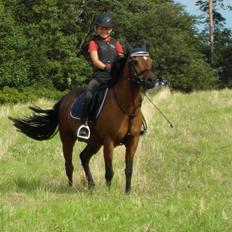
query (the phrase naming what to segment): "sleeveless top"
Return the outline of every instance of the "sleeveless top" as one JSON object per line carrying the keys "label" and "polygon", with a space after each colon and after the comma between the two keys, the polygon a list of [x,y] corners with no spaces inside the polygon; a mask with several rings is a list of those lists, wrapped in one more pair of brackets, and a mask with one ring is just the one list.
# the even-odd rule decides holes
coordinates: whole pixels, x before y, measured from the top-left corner
{"label": "sleeveless top", "polygon": [[100,61],[105,64],[112,64],[115,60],[119,53],[123,53],[123,49],[120,43],[120,42],[113,38],[111,38],[108,40],[104,40],[100,38],[96,38],[96,39],[90,41],[89,43],[89,47],[88,52],[90,52],[94,50],[97,50],[98,52],[98,56]]}

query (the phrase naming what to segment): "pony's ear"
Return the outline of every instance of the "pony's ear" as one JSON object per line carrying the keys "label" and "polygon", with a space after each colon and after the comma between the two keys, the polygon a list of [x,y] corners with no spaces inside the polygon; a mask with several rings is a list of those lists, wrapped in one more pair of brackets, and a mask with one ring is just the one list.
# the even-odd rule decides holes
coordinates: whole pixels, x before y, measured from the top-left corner
{"label": "pony's ear", "polygon": [[146,40],[145,42],[144,37],[142,43],[141,49],[142,47],[143,51],[146,51]]}
{"label": "pony's ear", "polygon": [[133,52],[133,48],[125,38],[125,46],[127,54],[131,54]]}

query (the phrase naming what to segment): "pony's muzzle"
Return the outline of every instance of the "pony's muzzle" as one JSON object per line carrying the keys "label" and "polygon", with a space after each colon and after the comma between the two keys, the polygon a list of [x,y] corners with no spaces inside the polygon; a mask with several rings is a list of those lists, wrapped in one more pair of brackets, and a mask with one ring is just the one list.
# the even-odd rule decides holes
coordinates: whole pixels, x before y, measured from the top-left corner
{"label": "pony's muzzle", "polygon": [[144,83],[145,85],[145,89],[151,89],[155,87],[155,79],[150,77],[149,77],[147,78],[146,78]]}

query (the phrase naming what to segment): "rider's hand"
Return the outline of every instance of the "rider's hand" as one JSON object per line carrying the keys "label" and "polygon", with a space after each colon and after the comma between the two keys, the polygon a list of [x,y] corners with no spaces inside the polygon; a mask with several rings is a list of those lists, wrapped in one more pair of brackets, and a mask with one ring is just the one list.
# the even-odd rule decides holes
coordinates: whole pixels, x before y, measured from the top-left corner
{"label": "rider's hand", "polygon": [[104,70],[110,73],[111,71],[111,65],[110,64],[106,64],[104,68]]}

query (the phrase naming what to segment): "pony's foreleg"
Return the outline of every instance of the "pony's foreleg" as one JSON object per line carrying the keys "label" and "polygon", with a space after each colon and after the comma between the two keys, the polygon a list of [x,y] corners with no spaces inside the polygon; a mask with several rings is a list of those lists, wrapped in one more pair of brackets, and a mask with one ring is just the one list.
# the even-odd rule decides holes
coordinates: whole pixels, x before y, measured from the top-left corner
{"label": "pony's foreleg", "polygon": [[126,180],[125,192],[128,193],[130,192],[131,188],[131,181],[133,170],[133,163],[134,155],[136,151],[139,139],[138,137],[133,137],[126,145],[126,155],[125,160],[126,166],[125,170]]}
{"label": "pony's foreleg", "polygon": [[88,182],[88,186],[89,188],[93,188],[95,185],[92,175],[92,174],[89,167],[89,162],[92,156],[100,149],[101,145],[90,145],[88,144],[85,148],[80,154],[80,158],[82,163],[83,168],[85,172],[86,177]]}
{"label": "pony's foreleg", "polygon": [[65,160],[65,164],[66,174],[68,178],[68,182],[71,187],[73,183],[73,166],[72,159],[73,147],[75,143],[76,139],[75,137],[64,137],[66,138],[61,138],[63,146],[63,153]]}
{"label": "pony's foreleg", "polygon": [[111,183],[114,173],[112,163],[113,156],[113,152],[114,146],[112,142],[108,142],[104,144],[104,153],[105,169],[105,175],[106,183],[109,188],[111,187]]}

